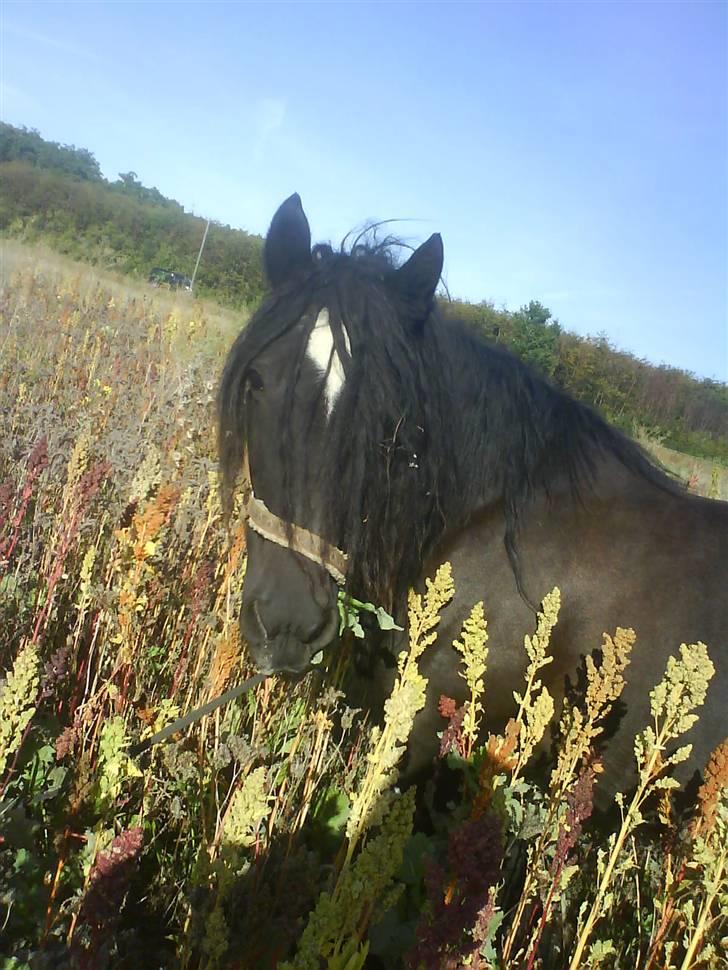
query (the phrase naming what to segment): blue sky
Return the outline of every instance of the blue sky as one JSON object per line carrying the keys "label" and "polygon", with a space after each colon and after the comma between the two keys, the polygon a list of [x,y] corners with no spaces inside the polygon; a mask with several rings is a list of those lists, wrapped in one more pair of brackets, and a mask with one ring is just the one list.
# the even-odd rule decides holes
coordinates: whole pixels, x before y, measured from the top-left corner
{"label": "blue sky", "polygon": [[445,241],[447,285],[453,295],[515,309],[532,298],[543,301],[569,330],[605,334],[621,348],[707,376],[728,380],[728,6],[725,2],[413,3],[18,2],[2,0],[0,106],[2,120],[37,128],[44,137],[93,150],[107,178],[129,169],[197,214],[263,234],[278,203],[294,190],[301,194],[315,238],[336,240],[368,219],[403,218],[397,233],[415,243],[440,230]]}

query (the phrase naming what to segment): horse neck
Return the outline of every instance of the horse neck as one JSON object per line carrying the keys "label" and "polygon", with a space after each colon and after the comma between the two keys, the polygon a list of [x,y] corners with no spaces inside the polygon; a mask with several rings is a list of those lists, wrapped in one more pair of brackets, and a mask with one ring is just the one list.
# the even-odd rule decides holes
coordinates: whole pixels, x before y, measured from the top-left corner
{"label": "horse neck", "polygon": [[[652,467],[639,448],[610,426],[590,408],[569,397],[510,354],[492,346],[466,332],[453,328],[437,351],[444,373],[436,385],[441,396],[436,408],[446,415],[447,427],[442,431],[443,457],[439,471],[439,491],[444,498],[445,518],[456,527],[483,508],[502,502],[507,516],[513,516],[538,493],[568,491],[573,497],[591,488],[595,481],[613,479],[616,487],[623,488],[628,480],[670,486],[664,476]],[[452,387],[457,388],[456,400],[447,400]]]}
{"label": "horse neck", "polygon": [[[514,358],[493,350],[469,337],[470,346],[451,342],[449,359],[443,354],[445,375],[439,386],[441,394],[438,409],[444,416],[444,427],[440,429],[443,448],[441,476],[446,483],[444,490],[454,506],[450,514],[461,513],[468,516],[483,506],[506,499],[516,491],[529,491],[548,457],[547,451],[554,432],[548,427],[546,403],[551,404],[555,392]],[[456,400],[448,399],[451,386],[457,389]]]}

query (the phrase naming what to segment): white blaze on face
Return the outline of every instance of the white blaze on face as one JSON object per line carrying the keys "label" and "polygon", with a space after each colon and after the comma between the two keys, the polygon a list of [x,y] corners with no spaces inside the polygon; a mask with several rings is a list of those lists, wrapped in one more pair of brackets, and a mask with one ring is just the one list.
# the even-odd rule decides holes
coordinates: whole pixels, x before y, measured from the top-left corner
{"label": "white blaze on face", "polygon": [[[326,384],[324,390],[327,412],[327,418],[331,415],[337,399],[344,385],[345,379],[344,369],[334,344],[333,335],[327,308],[322,308],[318,316],[310,336],[306,351],[307,356],[311,360],[322,375],[326,374]],[[344,327],[343,331],[346,348],[350,354],[350,345],[348,335]]]}

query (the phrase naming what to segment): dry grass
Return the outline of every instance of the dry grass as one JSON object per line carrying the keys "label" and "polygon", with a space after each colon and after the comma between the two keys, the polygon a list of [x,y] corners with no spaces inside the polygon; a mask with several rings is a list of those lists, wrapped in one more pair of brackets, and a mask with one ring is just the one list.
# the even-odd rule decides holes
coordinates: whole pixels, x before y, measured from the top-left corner
{"label": "dry grass", "polygon": [[81,301],[93,300],[101,291],[120,305],[132,302],[141,303],[154,308],[154,312],[160,316],[201,317],[205,322],[204,341],[195,341],[194,350],[222,357],[245,321],[246,313],[223,307],[211,300],[200,300],[186,291],[153,287],[144,280],[77,262],[42,244],[31,245],[11,239],[0,239],[0,280],[4,286],[17,284],[32,277],[41,270],[46,283],[55,283],[62,288],[71,287]]}
{"label": "dry grass", "polygon": [[639,429],[636,436],[641,445],[666,468],[685,482],[698,494],[728,501],[728,469],[711,461],[680,453],[663,445],[643,429]]}

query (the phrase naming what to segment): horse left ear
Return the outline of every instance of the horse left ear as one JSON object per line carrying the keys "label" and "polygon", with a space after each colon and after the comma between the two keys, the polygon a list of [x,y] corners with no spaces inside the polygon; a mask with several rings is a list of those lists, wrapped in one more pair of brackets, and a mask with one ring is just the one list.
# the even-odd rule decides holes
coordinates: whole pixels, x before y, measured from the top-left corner
{"label": "horse left ear", "polygon": [[264,244],[264,264],[266,276],[274,289],[284,284],[297,272],[310,266],[311,262],[311,237],[309,225],[298,194],[294,193],[280,205],[273,218]]}
{"label": "horse left ear", "polygon": [[433,308],[434,294],[442,274],[444,255],[442,239],[440,233],[435,233],[413,253],[411,257],[390,276],[390,283],[400,297],[405,300],[408,313],[415,324],[421,327]]}

